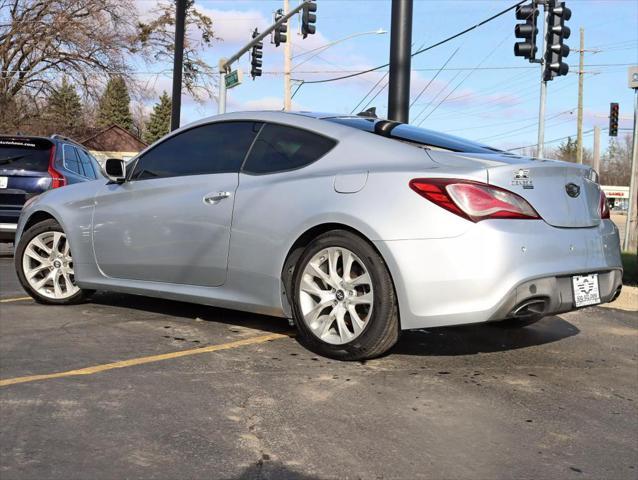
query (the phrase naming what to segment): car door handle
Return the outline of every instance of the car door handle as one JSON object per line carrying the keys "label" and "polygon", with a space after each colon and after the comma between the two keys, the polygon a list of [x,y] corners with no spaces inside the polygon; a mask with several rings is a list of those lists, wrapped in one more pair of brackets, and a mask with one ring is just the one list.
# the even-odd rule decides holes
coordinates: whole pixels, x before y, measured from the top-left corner
{"label": "car door handle", "polygon": [[212,193],[207,195],[203,198],[204,203],[212,205],[219,203],[222,200],[230,197],[232,193],[228,192],[215,192],[217,193]]}

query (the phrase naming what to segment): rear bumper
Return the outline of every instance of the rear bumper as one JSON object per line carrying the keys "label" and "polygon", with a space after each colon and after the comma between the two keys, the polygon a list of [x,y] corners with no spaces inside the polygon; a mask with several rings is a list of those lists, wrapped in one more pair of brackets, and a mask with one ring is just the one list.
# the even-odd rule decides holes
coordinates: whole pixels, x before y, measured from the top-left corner
{"label": "rear bumper", "polygon": [[0,241],[6,241],[13,242],[17,228],[17,223],[0,223]]}
{"label": "rear bumper", "polygon": [[402,328],[407,329],[496,321],[508,318],[513,310],[528,299],[541,298],[545,301],[544,315],[565,312],[574,309],[571,282],[571,275],[598,272],[601,298],[602,303],[611,301],[621,285],[622,268],[618,230],[610,220],[603,221],[597,228],[554,228],[542,221],[491,220],[477,223],[464,234],[453,238],[416,240],[380,241],[374,242],[388,264],[397,290]]}

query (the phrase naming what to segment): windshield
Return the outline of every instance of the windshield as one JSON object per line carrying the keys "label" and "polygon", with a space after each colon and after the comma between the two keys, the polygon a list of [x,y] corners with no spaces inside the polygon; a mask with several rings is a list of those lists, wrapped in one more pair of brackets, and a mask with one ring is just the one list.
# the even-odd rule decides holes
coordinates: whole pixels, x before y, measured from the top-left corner
{"label": "windshield", "polygon": [[491,154],[504,152],[498,149],[454,136],[405,124],[374,118],[354,117],[336,117],[334,118],[326,118],[326,120],[355,128],[372,133],[430,148],[439,149],[456,152],[473,153],[487,153]]}
{"label": "windshield", "polygon": [[0,137],[0,170],[25,170],[42,172],[46,172],[49,166],[50,150],[52,146],[51,142],[45,139],[31,138],[14,138]]}

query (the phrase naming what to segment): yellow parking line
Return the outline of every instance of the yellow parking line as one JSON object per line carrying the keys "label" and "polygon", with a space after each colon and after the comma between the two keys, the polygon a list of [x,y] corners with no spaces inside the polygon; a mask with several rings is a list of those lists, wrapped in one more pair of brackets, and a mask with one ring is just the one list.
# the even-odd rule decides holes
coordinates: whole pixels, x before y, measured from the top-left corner
{"label": "yellow parking line", "polygon": [[137,358],[62,372],[47,374],[19,377],[0,380],[0,387],[23,383],[80,375],[89,375],[113,369],[129,367],[149,363],[193,355],[237,348],[242,346],[258,344],[278,339],[290,337],[292,335],[273,333],[270,334],[253,337],[222,344],[168,353]]}
{"label": "yellow parking line", "polygon": [[14,298],[0,299],[0,303],[7,303],[21,301],[28,300],[32,300],[32,297],[26,296],[24,297],[18,297]]}

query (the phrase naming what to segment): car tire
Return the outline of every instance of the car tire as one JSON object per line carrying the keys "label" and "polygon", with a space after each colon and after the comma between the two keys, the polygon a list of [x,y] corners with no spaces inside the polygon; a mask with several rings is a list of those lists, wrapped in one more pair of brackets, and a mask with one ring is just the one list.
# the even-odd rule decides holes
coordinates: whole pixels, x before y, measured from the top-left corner
{"label": "car tire", "polygon": [[[324,356],[341,360],[364,360],[380,356],[392,348],[398,340],[400,330],[397,300],[392,280],[385,262],[373,246],[359,236],[344,230],[335,230],[320,235],[305,248],[294,268],[290,302],[301,342],[311,350]],[[331,258],[335,267],[331,271]],[[343,281],[339,283],[339,271]]]}
{"label": "car tire", "polygon": [[[72,255],[64,231],[57,221],[50,219],[35,224],[24,232],[16,248],[14,260],[18,278],[23,288],[33,299],[42,304],[61,305],[77,304],[86,300],[94,291],[80,288],[75,285]],[[43,286],[36,288],[41,281]]]}

